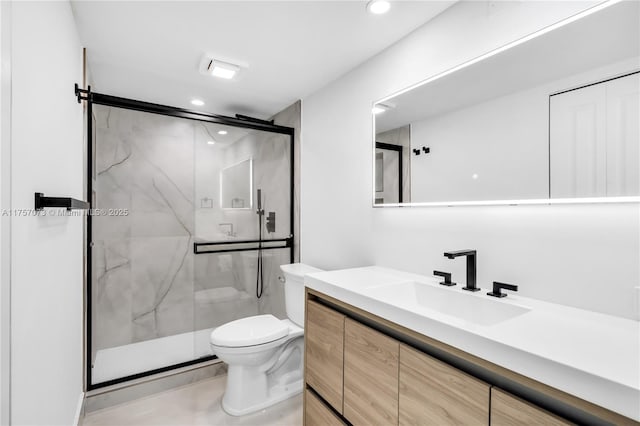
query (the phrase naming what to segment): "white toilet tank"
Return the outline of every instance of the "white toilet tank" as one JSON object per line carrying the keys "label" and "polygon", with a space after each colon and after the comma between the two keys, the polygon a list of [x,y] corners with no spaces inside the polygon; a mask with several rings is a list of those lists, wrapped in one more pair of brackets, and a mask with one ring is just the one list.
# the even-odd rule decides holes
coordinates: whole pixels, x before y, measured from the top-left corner
{"label": "white toilet tank", "polygon": [[281,265],[280,268],[283,272],[285,281],[284,283],[285,305],[288,318],[300,327],[304,327],[305,307],[305,296],[304,275],[313,272],[322,272],[322,270],[302,263]]}

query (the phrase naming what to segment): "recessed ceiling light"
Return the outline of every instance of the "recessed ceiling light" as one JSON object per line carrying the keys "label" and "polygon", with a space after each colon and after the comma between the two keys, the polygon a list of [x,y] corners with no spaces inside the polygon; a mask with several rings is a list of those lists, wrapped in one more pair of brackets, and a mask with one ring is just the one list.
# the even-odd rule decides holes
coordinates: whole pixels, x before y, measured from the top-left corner
{"label": "recessed ceiling light", "polygon": [[393,106],[391,105],[379,103],[378,103],[374,105],[372,109],[372,113],[377,115],[393,108]]}
{"label": "recessed ceiling light", "polygon": [[370,13],[375,14],[383,14],[389,11],[390,7],[391,6],[389,1],[385,0],[370,0],[367,5],[367,9]]}
{"label": "recessed ceiling light", "polygon": [[192,99],[190,103],[196,106],[203,106],[205,102],[199,99]]}
{"label": "recessed ceiling light", "polygon": [[219,135],[226,135],[228,132],[225,130],[221,130],[217,132]]}
{"label": "recessed ceiling light", "polygon": [[215,143],[215,141],[211,140],[210,139],[207,143],[207,144],[212,145],[216,144]]}
{"label": "recessed ceiling light", "polygon": [[240,69],[240,66],[226,62],[214,59],[212,59],[209,65],[208,69],[212,76],[213,76],[225,79],[232,79]]}
{"label": "recessed ceiling light", "polygon": [[376,115],[392,109],[396,108],[397,105],[393,103],[386,101],[386,103],[376,103],[372,108],[372,113]]}

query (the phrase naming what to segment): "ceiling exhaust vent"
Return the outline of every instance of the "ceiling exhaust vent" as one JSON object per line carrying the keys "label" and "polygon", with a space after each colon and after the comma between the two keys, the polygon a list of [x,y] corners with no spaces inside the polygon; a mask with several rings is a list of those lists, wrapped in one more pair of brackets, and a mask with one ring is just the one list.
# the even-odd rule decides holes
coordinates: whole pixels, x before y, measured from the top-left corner
{"label": "ceiling exhaust vent", "polygon": [[242,71],[248,68],[248,64],[244,63],[239,63],[236,61],[232,61],[211,55],[204,55],[200,63],[199,70],[201,74],[208,75],[229,80],[237,80],[239,75],[243,74]]}

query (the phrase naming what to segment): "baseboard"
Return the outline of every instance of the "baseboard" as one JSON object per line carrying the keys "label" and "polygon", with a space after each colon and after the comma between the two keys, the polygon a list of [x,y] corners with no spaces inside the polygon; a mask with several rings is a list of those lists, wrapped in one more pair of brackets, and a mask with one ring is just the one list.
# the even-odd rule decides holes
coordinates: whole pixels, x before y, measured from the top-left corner
{"label": "baseboard", "polygon": [[85,397],[85,393],[81,392],[79,396],[73,423],[71,423],[75,426],[80,426],[82,422],[84,407]]}

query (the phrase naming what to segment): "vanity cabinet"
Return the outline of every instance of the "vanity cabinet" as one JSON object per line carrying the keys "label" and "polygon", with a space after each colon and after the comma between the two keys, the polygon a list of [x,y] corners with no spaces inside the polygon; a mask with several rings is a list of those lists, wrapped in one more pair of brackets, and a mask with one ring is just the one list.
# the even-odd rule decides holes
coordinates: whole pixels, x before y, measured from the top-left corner
{"label": "vanity cabinet", "polygon": [[[446,425],[450,424],[487,425],[489,417],[489,385],[367,326],[315,301],[307,300],[307,308],[305,352],[306,359],[305,378],[306,384],[304,418],[306,426],[344,424],[332,409],[341,414],[351,425]],[[308,389],[313,389],[325,402]]]}
{"label": "vanity cabinet", "polygon": [[337,411],[342,414],[343,400],[343,362],[344,340],[344,328],[345,316],[325,306],[313,301],[307,301],[306,308],[305,347],[305,381],[310,386]]}
{"label": "vanity cabinet", "polygon": [[491,425],[496,426],[523,426],[534,425],[557,426],[565,426],[573,424],[540,408],[539,407],[505,392],[498,388],[493,387],[491,391]]}
{"label": "vanity cabinet", "polygon": [[489,425],[490,385],[406,345],[402,344],[400,348],[399,391],[399,425],[409,425]]}
{"label": "vanity cabinet", "polygon": [[[510,382],[518,383],[518,395],[545,395],[554,409],[570,417],[575,415],[575,408],[588,414],[578,423],[593,424],[615,424],[640,426],[637,422],[524,377],[432,339],[323,294],[307,289],[305,339],[305,389],[304,418],[305,426],[350,424],[354,426],[365,425],[424,425],[443,426],[450,425],[505,426],[534,425],[557,426],[574,424],[525,400],[510,394],[495,386]],[[481,380],[469,372],[481,371]],[[437,355],[438,359],[424,351]],[[463,371],[453,365],[460,365]]]}
{"label": "vanity cabinet", "polygon": [[391,425],[398,424],[398,388],[399,344],[396,340],[357,322],[348,318],[345,321],[344,378],[344,417],[354,425],[387,424]]}
{"label": "vanity cabinet", "polygon": [[345,426],[346,424],[325,405],[313,392],[306,388],[304,397],[305,401],[304,420],[304,424],[307,426]]}

